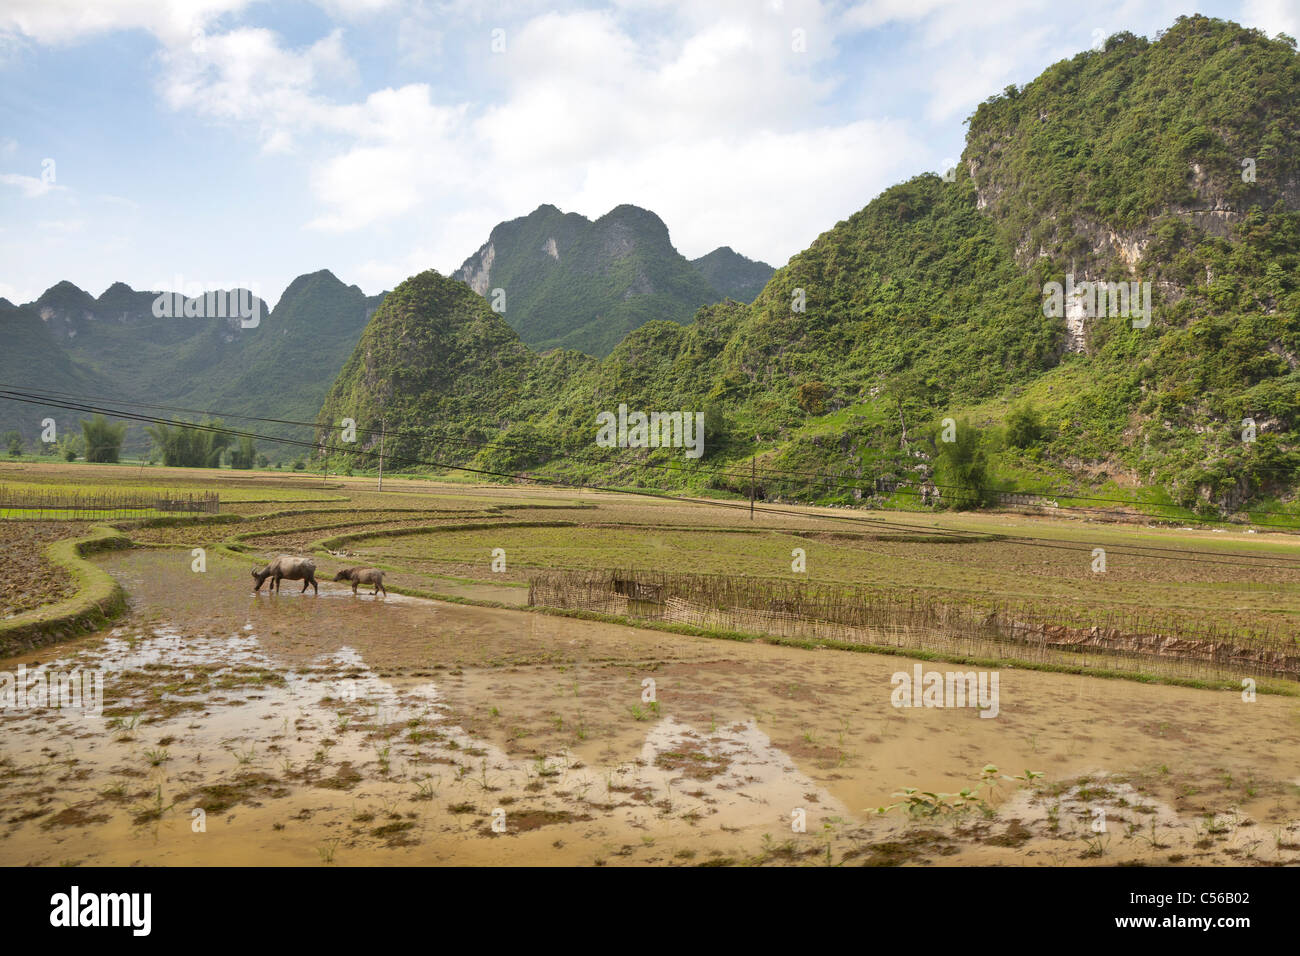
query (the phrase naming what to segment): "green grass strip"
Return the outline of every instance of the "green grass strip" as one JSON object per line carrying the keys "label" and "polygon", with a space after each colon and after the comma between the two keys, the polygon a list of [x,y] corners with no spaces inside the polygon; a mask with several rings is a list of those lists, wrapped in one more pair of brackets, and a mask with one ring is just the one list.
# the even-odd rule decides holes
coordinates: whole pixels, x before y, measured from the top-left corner
{"label": "green grass strip", "polygon": [[10,656],[44,645],[71,638],[103,628],[121,615],[127,608],[127,594],[110,574],[86,559],[90,555],[104,551],[131,547],[130,539],[113,528],[97,525],[87,537],[54,542],[45,549],[48,561],[69,571],[77,588],[76,593],[70,598],[26,612],[0,622],[0,657]]}

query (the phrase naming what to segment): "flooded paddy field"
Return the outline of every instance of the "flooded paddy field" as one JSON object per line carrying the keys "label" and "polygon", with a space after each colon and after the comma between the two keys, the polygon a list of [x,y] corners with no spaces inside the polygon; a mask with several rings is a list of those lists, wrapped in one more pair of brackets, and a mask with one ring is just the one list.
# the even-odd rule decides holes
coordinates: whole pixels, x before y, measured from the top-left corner
{"label": "flooded paddy field", "polygon": [[[740,864],[957,865],[969,863],[1263,865],[1300,863],[1300,699],[1267,694],[1247,703],[1241,694],[1003,668],[996,718],[972,708],[894,707],[893,674],[964,668],[903,658],[705,638],[535,613],[362,593],[326,581],[318,596],[287,581],[281,594],[252,594],[246,565],[213,557],[199,575],[181,550],[136,550],[97,559],[132,595],[130,615],[108,631],[8,660],[5,668],[103,669],[103,716],[48,710],[0,712],[0,863],[11,865],[439,864],[714,865]],[[914,786],[918,811],[875,812]],[[965,806],[958,792],[979,786]]]}

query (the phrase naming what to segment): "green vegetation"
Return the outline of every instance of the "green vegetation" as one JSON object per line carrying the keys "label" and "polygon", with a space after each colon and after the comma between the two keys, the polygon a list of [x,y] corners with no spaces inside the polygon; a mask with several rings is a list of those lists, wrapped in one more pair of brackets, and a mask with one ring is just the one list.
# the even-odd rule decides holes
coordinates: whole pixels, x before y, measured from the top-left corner
{"label": "green vegetation", "polygon": [[[646,210],[621,205],[595,222],[548,206],[494,229],[489,243],[451,279],[427,271],[406,281],[380,304],[324,272],[296,279],[258,330],[147,315],[150,296],[117,284],[97,300],[65,282],[23,308],[0,302],[0,324],[31,369],[0,355],[0,378],[95,394],[126,380],[132,393],[240,414],[318,421],[316,455],[276,447],[277,463],[318,470],[326,451],[338,471],[373,469],[383,422],[391,468],[448,473],[448,466],[626,488],[655,487],[716,496],[749,495],[753,465],[759,499],[945,508],[985,504],[993,491],[1039,491],[1064,504],[1100,498],[1167,518],[1253,518],[1290,526],[1300,521],[1300,197],[1300,67],[1293,40],[1194,15],[1151,40],[1123,33],[985,101],[974,113],[954,182],[924,174],[887,190],[772,273],[750,303],[717,300],[724,288],[744,300],[763,269],[724,248],[691,264],[673,249],[662,221]],[[1089,317],[1080,331],[1042,313],[1043,286],[1070,274],[1091,281],[1151,282],[1154,312],[1150,327],[1134,328],[1128,315]],[[594,445],[597,413],[632,408],[705,414],[704,456],[687,459],[680,449],[608,449]],[[42,409],[0,403],[0,421],[30,440]],[[931,438],[948,418],[969,423],[955,448]],[[334,431],[345,417],[356,420],[358,441],[345,447]],[[506,296],[501,314],[463,283]],[[304,439],[294,427],[266,423],[257,430]],[[328,390],[320,375],[340,370]]]}
{"label": "green vegetation", "polygon": [[980,433],[966,420],[956,423],[950,439],[941,434],[936,435],[935,475],[942,486],[950,490],[950,500],[955,508],[970,508],[991,504],[985,452],[980,446]]}
{"label": "green vegetation", "polygon": [[82,634],[106,626],[126,609],[126,593],[113,577],[85,557],[105,550],[130,547],[130,540],[112,528],[98,526],[87,537],[56,541],[47,548],[47,560],[70,573],[76,590],[72,597],[0,621],[0,656],[7,656],[57,640]]}
{"label": "green vegetation", "polygon": [[240,436],[236,447],[230,451],[230,464],[233,469],[247,470],[253,468],[256,461],[259,457],[263,459],[263,468],[265,464],[265,456],[257,456],[254,438],[247,436]]}
{"label": "green vegetation", "polygon": [[216,468],[220,466],[221,460],[232,438],[228,435],[211,429],[219,428],[223,424],[219,420],[202,422],[203,428],[159,424],[147,427],[147,430],[156,448],[161,449],[165,466]]}
{"label": "green vegetation", "polygon": [[745,303],[751,302],[760,293],[775,270],[764,262],[755,261],[737,253],[728,246],[723,246],[691,262],[714,290],[721,296]]}
{"label": "green vegetation", "polygon": [[1022,403],[1012,407],[1008,413],[1006,420],[1006,441],[1012,447],[1022,449],[1030,447],[1042,437],[1042,424],[1035,408],[1031,405]]}
{"label": "green vegetation", "polygon": [[[96,300],[67,281],[52,287],[35,302],[17,307],[0,299],[0,328],[7,346],[0,354],[0,383],[29,386],[33,391],[60,391],[79,396],[113,396],[122,401],[138,401],[284,420],[311,421],[381,296],[368,297],[324,270],[297,278],[287,287],[273,311],[262,302],[258,326],[241,329],[239,322],[221,318],[156,318],[151,311],[156,293],[133,290],[117,282]],[[30,443],[38,439],[44,417],[55,418],[61,438],[74,431],[68,410],[0,400],[0,429],[17,428]],[[255,430],[265,434],[307,440],[310,429],[260,421]],[[128,455],[143,452],[147,442],[144,425],[130,422],[122,447]],[[286,461],[296,452],[277,444],[268,449],[273,458]]]}
{"label": "green vegetation", "polygon": [[[528,353],[504,326],[518,321],[516,279],[490,280],[508,289],[505,318],[433,287],[445,281],[430,272],[404,283],[402,315],[381,307],[324,409],[326,420],[363,413],[373,428],[384,404],[402,456],[498,472],[550,475],[577,482],[747,495],[755,456],[759,498],[916,507],[923,482],[935,482],[940,508],[985,503],[991,490],[1046,492],[1062,502],[1104,496],[1153,513],[1218,518],[1246,511],[1292,511],[1300,458],[1300,220],[1293,184],[1300,179],[1300,69],[1292,41],[1199,16],[1181,18],[1154,43],[1124,33],[981,105],[971,120],[966,151],[954,183],[926,174],[887,190],[775,272],[752,304],[722,303],[701,308],[687,325],[669,310],[632,331],[599,363],[571,352]],[[1089,279],[1153,282],[1154,319],[1148,328],[1132,328],[1129,315],[1089,318],[1075,352],[1063,318],[1043,315],[1042,285],[1068,273]],[[693,461],[676,449],[605,449],[594,446],[595,416],[623,405],[645,411],[698,410],[706,415],[705,455]],[[569,219],[545,206],[510,240],[538,248]],[[928,438],[946,417],[970,422],[965,439],[949,450]],[[1258,161],[1256,182],[1242,182],[1242,157]],[[564,293],[592,300],[591,289],[569,282]],[[538,329],[524,337],[546,342],[557,329]]]}
{"label": "green vegetation", "polygon": [[[1293,633],[1300,618],[1300,569],[1287,566],[1294,547],[1276,536],[1226,542],[1218,535],[1052,524],[1026,528],[1016,520],[977,514],[951,515],[943,525],[962,529],[973,541],[925,534],[928,517],[899,518],[919,525],[917,534],[898,529],[842,528],[832,531],[772,528],[700,527],[701,510],[651,506],[633,509],[602,505],[597,524],[524,525],[513,521],[442,527],[419,527],[339,535],[316,542],[317,548],[345,548],[367,561],[404,572],[441,577],[468,574],[481,582],[497,584],[486,543],[496,534],[509,541],[509,568],[522,579],[541,570],[600,570],[623,568],[817,582],[868,587],[923,603],[970,604],[986,611],[999,607],[1027,607],[1069,626],[1122,626],[1126,633],[1156,633],[1176,625],[1188,630],[1214,628],[1244,636]],[[1110,555],[1106,574],[1090,571],[1094,547],[1104,547]],[[1181,549],[1207,549],[1219,553],[1194,561],[1169,561]],[[791,551],[803,547],[807,556],[807,573],[791,571]],[[1038,545],[1022,543],[1028,534]],[[617,528],[603,523],[618,518]]]}
{"label": "green vegetation", "polygon": [[[606,356],[627,333],[651,320],[663,319],[686,324],[698,308],[731,294],[715,290],[697,268],[672,247],[666,225],[652,212],[629,205],[621,205],[593,222],[576,213],[565,214],[546,204],[527,216],[497,225],[490,235],[491,261],[478,288],[491,303],[498,288],[504,292],[504,318],[527,345],[540,351],[553,348],[572,349],[596,356]],[[454,278],[473,282],[483,271],[488,245],[458,269]],[[729,259],[718,260],[719,249],[708,264],[719,276],[738,265]]]}
{"label": "green vegetation", "polygon": [[337,426],[344,417],[356,420],[358,452],[378,451],[382,419],[390,422],[385,448],[386,454],[431,459],[465,460],[465,445],[441,443],[425,423],[455,422],[457,440],[485,440],[496,437],[508,409],[522,398],[531,372],[555,359],[540,359],[528,350],[503,320],[466,286],[429,271],[408,279],[390,293],[369,324],[326,400],[319,421]]}
{"label": "green vegetation", "polygon": [[111,423],[102,415],[97,414],[91,420],[81,420],[82,434],[85,451],[85,457],[88,462],[117,462],[127,427],[126,423]]}
{"label": "green vegetation", "polygon": [[[1032,83],[986,101],[972,118],[966,156],[978,192],[1009,248],[1044,250],[1028,268],[1042,281],[1059,281],[1066,271],[1113,280],[1140,279],[1176,291],[1164,297],[1157,288],[1153,334],[1134,335],[1122,318],[1096,319],[1088,333],[1087,354],[1068,361],[1086,375],[1052,398],[1044,416],[1056,435],[1042,450],[1047,461],[1077,456],[1122,467],[1147,482],[1169,488],[1180,503],[1214,512],[1236,510],[1244,500],[1295,488],[1300,387],[1300,292],[1294,280],[1300,257],[1300,224],[1293,188],[1300,165],[1300,69],[1293,42],[1204,17],[1183,17],[1154,44],[1126,33],[1111,37],[1103,51],[1090,51],[1051,67]],[[1261,422],[1257,442],[1240,440],[1245,418]]]}

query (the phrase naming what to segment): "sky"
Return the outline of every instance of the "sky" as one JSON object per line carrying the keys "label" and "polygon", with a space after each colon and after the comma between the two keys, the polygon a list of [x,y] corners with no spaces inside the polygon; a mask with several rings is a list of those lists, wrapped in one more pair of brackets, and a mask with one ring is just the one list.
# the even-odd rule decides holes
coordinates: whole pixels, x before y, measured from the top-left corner
{"label": "sky", "polygon": [[651,209],[663,219],[678,250],[692,259],[723,245],[778,266],[895,182],[950,167],[962,151],[967,119],[981,101],[1125,30],[1152,38],[1182,14],[1201,13],[1300,37],[1300,0],[827,0],[614,0],[604,3],[447,0],[0,0],[0,296],[21,304],[65,278],[96,296],[116,280],[148,291],[245,286],[273,304],[293,277],[324,268],[373,295],[426,268],[450,274],[485,242],[493,226],[549,203],[594,219],[623,202]]}

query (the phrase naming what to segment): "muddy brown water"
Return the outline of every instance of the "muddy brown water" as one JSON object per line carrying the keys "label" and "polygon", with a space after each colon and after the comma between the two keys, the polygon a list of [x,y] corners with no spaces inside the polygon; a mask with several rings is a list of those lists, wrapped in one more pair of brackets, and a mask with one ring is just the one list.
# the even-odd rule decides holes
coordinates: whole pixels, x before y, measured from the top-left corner
{"label": "muddy brown water", "polygon": [[[132,594],[131,615],[110,631],[0,664],[105,671],[104,714],[38,710],[0,712],[0,864],[681,864],[721,863],[922,865],[1119,863],[1270,864],[1300,862],[1300,701],[1045,673],[1001,669],[997,717],[988,720],[971,708],[896,708],[891,675],[914,670],[912,659],[707,639],[536,614],[365,594],[325,582],[318,597],[286,581],[283,593],[252,595],[246,568],[217,560],[202,575],[190,572],[188,551],[137,551],[105,557],[102,563]],[[984,808],[925,816],[873,812],[905,787],[951,794],[974,783],[989,763],[1009,776],[1039,771],[1033,783],[1000,780]],[[960,669],[927,662],[926,671]]]}

